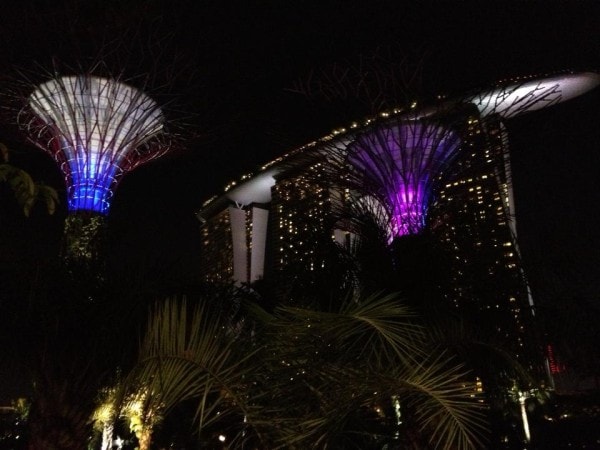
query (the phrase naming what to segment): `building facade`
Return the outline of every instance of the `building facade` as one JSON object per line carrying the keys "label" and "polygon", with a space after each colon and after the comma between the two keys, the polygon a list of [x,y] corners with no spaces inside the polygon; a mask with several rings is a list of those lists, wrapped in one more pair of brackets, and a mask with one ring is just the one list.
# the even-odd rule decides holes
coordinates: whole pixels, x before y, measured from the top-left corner
{"label": "building facade", "polygon": [[534,305],[520,257],[517,239],[514,199],[510,168],[510,156],[506,129],[498,116],[485,117],[475,113],[467,116],[463,138],[463,144],[467,150],[457,162],[458,170],[439,191],[431,212],[431,229],[434,236],[451,260],[449,279],[444,295],[450,305],[489,329],[488,335],[501,347],[510,349],[519,360],[533,362],[537,353],[539,362],[540,348],[532,348],[533,338]]}
{"label": "building facade", "polygon": [[[449,278],[443,294],[448,304],[491,328],[498,343],[509,349],[523,361],[534,360],[539,349],[534,345],[533,303],[520,259],[517,241],[507,133],[504,122],[510,118],[556,104],[582,94],[600,84],[600,75],[593,73],[578,73],[542,78],[531,78],[504,83],[434,107],[394,111],[334,133],[269,163],[256,176],[247,178],[207,203],[198,216],[203,223],[203,253],[206,263],[201,277],[206,281],[249,283],[275,276],[283,270],[328,271],[327,260],[321,252],[328,242],[346,245],[355,238],[351,229],[343,227],[333,213],[340,204],[352,200],[376,205],[388,220],[390,240],[427,230],[451,259]],[[350,156],[357,142],[374,147],[367,162]],[[354,166],[336,181],[331,178],[331,168],[341,161],[340,167]],[[437,147],[416,130],[436,130]],[[412,189],[425,189],[416,207],[409,203],[417,197]],[[342,181],[362,171],[363,178],[355,178],[353,186]],[[402,183],[390,190],[386,180],[400,179]],[[436,148],[442,144],[453,153],[440,154]],[[374,178],[376,187],[361,189],[361,179],[366,187]],[[402,223],[403,216],[410,217],[410,222]],[[444,136],[438,136],[441,129],[448,130]]]}

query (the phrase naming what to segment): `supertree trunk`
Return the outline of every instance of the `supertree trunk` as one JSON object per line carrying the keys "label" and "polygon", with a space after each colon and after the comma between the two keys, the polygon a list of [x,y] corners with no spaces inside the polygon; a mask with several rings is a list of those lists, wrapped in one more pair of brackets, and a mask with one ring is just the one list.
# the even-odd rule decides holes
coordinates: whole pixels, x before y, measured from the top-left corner
{"label": "supertree trunk", "polygon": [[82,211],[67,216],[62,240],[61,259],[73,285],[78,292],[85,288],[89,293],[91,299],[101,290],[105,283],[105,256],[104,252],[106,229],[106,217],[92,212]]}

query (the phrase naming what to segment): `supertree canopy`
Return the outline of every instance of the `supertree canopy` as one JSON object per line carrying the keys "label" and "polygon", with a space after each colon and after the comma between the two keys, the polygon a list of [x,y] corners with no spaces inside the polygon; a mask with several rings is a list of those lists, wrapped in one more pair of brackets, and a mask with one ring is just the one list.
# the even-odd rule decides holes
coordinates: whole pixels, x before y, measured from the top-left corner
{"label": "supertree canopy", "polygon": [[376,203],[384,210],[389,221],[388,226],[392,238],[419,233],[424,227],[428,208],[436,185],[443,171],[456,157],[461,142],[457,134],[449,128],[423,120],[394,120],[360,134],[347,148],[347,161],[351,167],[349,178],[371,197],[371,204]]}
{"label": "supertree canopy", "polygon": [[105,215],[108,211],[114,191],[122,175],[137,166],[164,153],[170,147],[162,142],[164,117],[156,102],[141,91],[115,79],[86,75],[56,77],[36,87],[27,100],[27,106],[21,115],[21,125],[35,144],[54,157],[65,177],[69,212],[86,211]]}

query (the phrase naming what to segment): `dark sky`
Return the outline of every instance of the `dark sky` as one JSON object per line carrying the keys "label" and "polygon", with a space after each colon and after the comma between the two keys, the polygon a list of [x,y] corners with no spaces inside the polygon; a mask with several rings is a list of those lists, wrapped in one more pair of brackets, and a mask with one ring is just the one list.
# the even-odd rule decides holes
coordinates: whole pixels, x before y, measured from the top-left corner
{"label": "dark sky", "polygon": [[[420,89],[431,94],[459,92],[511,76],[552,72],[564,69],[598,69],[600,58],[600,13],[596,2],[553,2],[275,1],[94,1],[61,0],[12,2],[0,18],[0,52],[5,79],[12,75],[11,66],[30,68],[34,62],[48,69],[53,58],[73,66],[87,64],[87,57],[105,56],[113,71],[120,62],[126,77],[151,72],[149,89],[160,100],[173,101],[168,113],[183,126],[175,128],[187,137],[178,153],[136,170],[124,178],[117,191],[110,215],[114,252],[132,264],[162,267],[187,267],[191,276],[198,264],[199,233],[194,214],[204,200],[220,190],[229,181],[292,148],[322,135],[347,118],[339,105],[315,105],[285,89],[312,71],[385,49],[400,60],[404,56],[408,70],[420,65]],[[576,290],[600,299],[600,212],[600,170],[598,112],[599,90],[556,108],[513,120],[508,126],[513,146],[514,180],[520,237],[534,285],[547,296]],[[5,253],[33,259],[43,246],[50,253],[60,236],[64,210],[49,218],[38,210],[31,219],[1,221]],[[18,144],[8,129],[3,140],[14,146],[13,161],[30,170],[35,177],[62,189],[60,174],[50,159],[33,147]]]}

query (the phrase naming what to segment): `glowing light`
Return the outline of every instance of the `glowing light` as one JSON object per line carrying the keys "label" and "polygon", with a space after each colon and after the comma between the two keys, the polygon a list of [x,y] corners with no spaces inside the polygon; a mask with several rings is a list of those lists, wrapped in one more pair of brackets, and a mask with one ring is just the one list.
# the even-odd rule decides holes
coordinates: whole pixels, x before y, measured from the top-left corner
{"label": "glowing light", "polygon": [[402,121],[382,126],[359,135],[355,142],[348,147],[348,160],[357,173],[353,175],[362,186],[362,190],[378,202],[370,201],[381,205],[387,212],[392,237],[419,233],[423,228],[435,185],[443,171],[454,159],[458,152],[460,141],[456,133],[440,125],[417,121]]}
{"label": "glowing light", "polygon": [[553,348],[551,345],[547,345],[547,356],[551,373],[554,374],[560,373],[564,371],[565,369],[564,365],[560,364],[557,360],[555,356]]}
{"label": "glowing light", "polygon": [[538,110],[576,97],[594,88],[600,84],[600,75],[592,72],[583,72],[585,73],[565,74],[544,78],[534,79],[502,86],[482,91],[473,96],[467,98],[467,101],[474,103],[478,108],[482,116],[497,114],[504,118],[509,118],[520,114]]}
{"label": "glowing light", "polygon": [[270,169],[272,170],[267,170],[255,176],[250,178],[242,184],[231,188],[226,191],[228,198],[242,205],[246,205],[254,203],[266,203],[271,201],[271,189],[275,184],[275,180],[274,176],[277,174],[277,170]]}
{"label": "glowing light", "polygon": [[530,430],[527,413],[526,406],[526,400],[529,396],[523,392],[519,392],[520,413],[526,442],[531,442],[531,437]]}
{"label": "glowing light", "polygon": [[27,130],[32,140],[56,159],[65,177],[68,194],[68,206],[70,211],[84,210],[104,213],[108,211],[113,193],[121,176],[141,163],[161,155],[169,147],[157,144],[152,138],[162,133],[164,118],[156,103],[141,91],[113,79],[90,76],[65,76],[50,80],[38,86],[29,97],[28,105],[34,115],[23,125]]}

